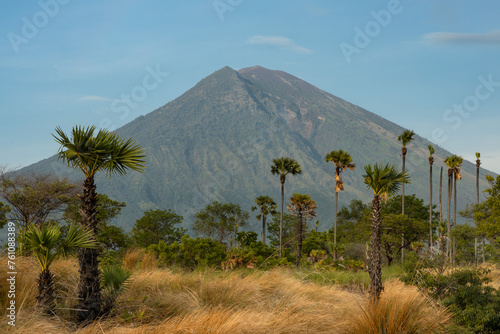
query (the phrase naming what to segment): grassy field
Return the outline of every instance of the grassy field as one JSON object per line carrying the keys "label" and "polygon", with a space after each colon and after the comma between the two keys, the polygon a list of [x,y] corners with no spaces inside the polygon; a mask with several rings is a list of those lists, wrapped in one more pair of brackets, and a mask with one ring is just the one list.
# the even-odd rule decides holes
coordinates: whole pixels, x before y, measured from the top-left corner
{"label": "grassy field", "polygon": [[[447,310],[433,304],[413,287],[405,286],[395,278],[400,271],[395,267],[384,270],[385,291],[377,308],[369,304],[364,290],[369,276],[363,272],[295,270],[279,267],[268,271],[246,269],[226,272],[213,269],[201,269],[190,272],[179,269],[158,269],[151,259],[145,258],[141,261],[129,258],[125,261],[133,273],[128,289],[119,299],[115,315],[101,320],[83,328],[79,328],[71,319],[76,296],[78,271],[76,259],[61,260],[54,263],[52,269],[55,275],[58,298],[56,316],[40,315],[35,308],[37,291],[36,278],[39,266],[33,258],[17,258],[16,263],[18,268],[16,292],[17,315],[15,328],[7,324],[5,311],[9,301],[7,295],[6,274],[3,270],[0,274],[0,296],[2,321],[0,325],[0,332],[27,333],[200,333],[446,333],[446,326],[451,323],[451,317]],[[3,257],[0,262],[6,263],[7,259]]]}

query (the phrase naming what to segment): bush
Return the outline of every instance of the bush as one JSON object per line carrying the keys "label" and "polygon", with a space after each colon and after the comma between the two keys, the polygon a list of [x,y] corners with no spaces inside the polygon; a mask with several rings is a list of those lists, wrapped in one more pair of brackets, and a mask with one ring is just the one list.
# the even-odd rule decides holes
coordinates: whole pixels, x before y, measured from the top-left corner
{"label": "bush", "polygon": [[199,238],[193,239],[186,235],[181,238],[181,243],[175,242],[168,246],[164,241],[160,241],[157,245],[150,245],[148,249],[153,252],[158,258],[161,265],[168,266],[172,266],[173,265],[193,269],[199,266],[205,267],[208,266],[215,266],[219,267],[226,258],[225,246],[209,238]]}
{"label": "bush", "polygon": [[446,258],[439,256],[433,259],[419,259],[415,256],[409,256],[404,265],[405,275],[400,279],[407,284],[414,284],[447,307],[453,312],[455,321],[473,333],[500,333],[500,292],[488,285],[492,281],[486,276],[490,270],[478,268],[468,268],[454,269],[446,271]]}

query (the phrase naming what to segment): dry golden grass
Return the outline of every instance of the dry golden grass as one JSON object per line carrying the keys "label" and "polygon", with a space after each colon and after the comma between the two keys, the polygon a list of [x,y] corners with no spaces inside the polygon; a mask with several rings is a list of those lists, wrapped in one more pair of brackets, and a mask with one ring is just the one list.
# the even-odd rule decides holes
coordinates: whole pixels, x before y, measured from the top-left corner
{"label": "dry golden grass", "polygon": [[125,268],[129,270],[135,270],[138,266],[140,259],[141,261],[145,254],[145,251],[141,249],[132,248],[128,250],[127,251],[124,256],[122,261]]}
{"label": "dry golden grass", "polygon": [[[407,323],[407,317],[423,327],[438,323],[447,325],[449,316],[444,310],[430,304],[414,289],[393,282],[387,285],[382,300],[387,305],[383,311],[374,311],[365,304],[365,296],[332,286],[304,282],[289,269],[276,269],[269,271],[255,271],[247,270],[226,272],[208,269],[190,272],[160,269],[145,270],[138,265],[141,257],[144,264],[144,254],[129,254],[128,263],[134,269],[129,288],[119,299],[115,317],[101,320],[81,329],[72,322],[70,309],[75,302],[78,274],[76,259],[56,261],[52,268],[56,278],[57,293],[63,298],[58,301],[57,316],[50,317],[39,314],[35,308],[37,262],[25,258],[18,275],[25,294],[18,294],[25,302],[18,315],[15,329],[7,325],[5,321],[0,322],[0,332],[31,333],[70,333],[78,334],[111,333],[306,333],[365,333],[352,330],[368,320],[376,327],[375,323],[399,322],[405,333],[413,333]],[[7,300],[3,289],[0,296],[3,310]]]}

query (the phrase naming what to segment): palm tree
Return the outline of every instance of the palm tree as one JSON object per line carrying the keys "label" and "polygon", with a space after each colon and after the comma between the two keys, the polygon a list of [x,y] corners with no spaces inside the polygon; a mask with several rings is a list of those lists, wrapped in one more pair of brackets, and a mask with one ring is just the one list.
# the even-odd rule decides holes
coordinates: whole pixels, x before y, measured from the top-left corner
{"label": "palm tree", "polygon": [[282,239],[283,217],[284,189],[284,185],[288,174],[293,175],[301,174],[301,167],[296,160],[288,157],[283,157],[279,158],[273,159],[273,163],[271,167],[271,174],[280,176],[281,190],[281,203],[280,226],[280,249],[279,247],[280,259],[282,256]]}
{"label": "palm tree", "polygon": [[276,212],[277,205],[274,200],[270,197],[261,195],[256,198],[255,202],[258,206],[252,206],[251,210],[254,211],[260,208],[260,213],[256,216],[257,220],[262,219],[262,241],[265,245],[266,239],[266,219],[268,214],[274,215],[278,212]]}
{"label": "palm tree", "polygon": [[[71,138],[65,134],[60,127],[56,128],[57,136],[53,135],[56,141],[61,145],[57,156],[67,163],[69,167],[82,171],[86,178],[83,184],[83,194],[81,198],[81,225],[90,228],[96,235],[97,229],[96,212],[97,202],[96,186],[93,179],[98,171],[105,171],[110,177],[113,173],[124,175],[128,169],[143,172],[145,168],[145,157],[144,152],[131,138],[127,140],[121,139],[117,134],[101,129],[95,135],[95,127],[83,127],[77,126],[71,130]],[[80,270],[80,278],[78,286],[78,296],[80,300],[77,315],[80,322],[92,321],[100,315],[102,300],[100,285],[100,275],[98,267],[98,249],[81,249],[78,254]]]}
{"label": "palm tree", "polygon": [[[480,158],[480,153],[478,152],[475,153],[476,157],[476,165],[477,169],[476,174],[476,204],[479,205],[479,178],[481,161]],[[485,262],[485,254],[484,250],[485,244],[485,238],[483,235],[482,240],[482,258],[484,264]],[[476,245],[477,243],[477,237],[476,239]],[[477,258],[476,260],[476,265],[477,263]]]}
{"label": "palm tree", "polygon": [[61,257],[66,257],[71,254],[75,248],[83,248],[96,249],[98,245],[91,230],[75,225],[70,225],[66,237],[62,239],[60,225],[53,223],[48,223],[38,227],[33,224],[28,225],[20,234],[20,243],[23,251],[34,254],[40,266],[41,271],[37,280],[38,284],[38,292],[37,303],[38,307],[51,314],[54,306],[54,276],[50,271],[50,267],[54,260]]}
{"label": "palm tree", "polygon": [[[403,133],[398,136],[397,140],[401,142],[402,143],[402,147],[401,151],[402,155],[402,171],[405,172],[405,159],[407,152],[407,150],[406,145],[410,143],[413,139],[413,137],[415,134],[413,130],[405,130]],[[405,188],[403,182],[402,189],[402,213],[404,216],[404,208],[405,210],[404,204]]]}
{"label": "palm tree", "polygon": [[370,285],[370,295],[375,304],[379,300],[381,291],[383,291],[381,268],[381,213],[380,200],[386,201],[391,195],[395,195],[399,190],[400,184],[409,183],[410,180],[407,172],[398,172],[394,166],[388,164],[384,166],[375,164],[373,168],[370,164],[365,166],[364,182],[368,188],[373,190],[374,196],[372,204],[371,229],[371,248],[369,265]]}
{"label": "palm tree", "polygon": [[287,208],[291,214],[298,217],[297,234],[297,256],[296,265],[299,269],[301,256],[302,248],[302,243],[304,235],[304,226],[309,219],[316,217],[315,209],[317,208],[315,201],[311,199],[310,195],[304,194],[300,194],[294,193],[290,200],[291,204],[287,204]]}
{"label": "palm tree", "polygon": [[429,243],[429,249],[433,249],[432,230],[432,194],[433,194],[432,190],[433,186],[432,181],[432,175],[434,158],[433,155],[435,151],[434,147],[432,145],[428,145],[429,152],[429,156],[428,161],[429,159],[430,173],[430,189],[429,210],[429,221],[430,231],[429,238],[430,236]]}
{"label": "palm tree", "polygon": [[454,226],[456,223],[456,210],[457,200],[456,181],[461,179],[460,167],[463,161],[462,157],[455,155],[446,158],[445,162],[448,167],[448,230],[448,236],[450,240],[451,245],[448,246],[448,252],[451,260],[455,254],[453,250],[455,246],[451,238],[451,212],[450,208],[451,204],[451,198],[453,187],[454,189]]}
{"label": "palm tree", "polygon": [[[340,175],[343,169],[344,172],[348,167],[351,171],[355,169],[356,165],[352,163],[352,158],[350,154],[342,150],[338,150],[336,151],[332,151],[326,155],[325,160],[327,163],[331,161],[335,166],[335,179],[336,183],[335,190],[335,203],[334,226],[334,245],[337,246],[337,219],[338,193],[344,189],[344,184]],[[336,260],[336,252],[334,252],[334,260]]]}
{"label": "palm tree", "polygon": [[[407,150],[406,145],[410,143],[413,139],[413,137],[415,134],[413,130],[406,130],[398,136],[397,140],[401,142],[402,143],[402,147],[401,151],[402,155],[402,171],[404,174],[405,170],[405,160],[407,152]],[[406,214],[405,213],[405,187],[403,182],[402,187],[402,215]],[[404,259],[404,247],[405,245],[404,234],[402,234],[401,243],[401,263],[403,263]]]}

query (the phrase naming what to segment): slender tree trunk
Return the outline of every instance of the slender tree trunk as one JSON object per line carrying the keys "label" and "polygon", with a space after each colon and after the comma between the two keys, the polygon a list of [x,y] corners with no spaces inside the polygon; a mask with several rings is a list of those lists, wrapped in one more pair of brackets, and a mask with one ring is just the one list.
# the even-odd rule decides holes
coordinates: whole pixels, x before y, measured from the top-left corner
{"label": "slender tree trunk", "polygon": [[262,215],[263,217],[262,221],[263,225],[262,226],[263,230],[262,231],[262,241],[265,245],[266,241],[266,214],[265,216],[263,212]]}
{"label": "slender tree trunk", "polygon": [[38,295],[36,299],[37,301],[37,306],[41,309],[46,313],[51,314],[53,313],[53,309],[55,305],[54,302],[55,299],[54,294],[54,276],[50,273],[49,269],[45,269],[39,274],[39,278],[37,279],[38,285]]}
{"label": "slender tree trunk", "polygon": [[[100,277],[98,257],[98,249],[92,249],[84,248],[79,250],[78,255],[80,279],[78,285],[78,293],[79,303],[77,306],[77,317],[80,323],[88,323],[100,316],[102,299],[100,287]],[[97,203],[97,199],[96,188],[93,177],[89,177],[84,181],[83,190],[83,195],[81,198],[81,225],[90,228],[96,236],[97,233],[96,211]]]}
{"label": "slender tree trunk", "polygon": [[[453,224],[453,228],[454,230],[457,224],[457,177],[455,172],[454,171],[453,179],[454,185],[453,183],[454,199],[454,215]],[[455,265],[456,251],[456,237],[453,237],[453,265]]]}
{"label": "slender tree trunk", "polygon": [[[405,213],[405,185],[403,182],[402,187],[402,215],[406,214]],[[402,149],[402,171],[404,174],[405,170],[405,158],[407,150],[404,146]],[[402,234],[401,243],[401,264],[403,264],[404,258],[404,234]]]}
{"label": "slender tree trunk", "polygon": [[482,257],[483,265],[486,261],[485,260],[485,237],[482,237]]}
{"label": "slender tree trunk", "polygon": [[380,295],[383,290],[381,268],[381,229],[380,206],[380,200],[378,196],[375,196],[372,205],[371,230],[371,252],[369,265],[370,287],[370,296],[373,302],[377,303],[380,298]]}
{"label": "slender tree trunk", "polygon": [[334,227],[334,244],[335,248],[333,253],[334,257],[333,255],[334,262],[336,260],[337,246],[337,217],[338,199],[338,193],[336,190],[335,195],[335,202]]}
{"label": "slender tree trunk", "polygon": [[447,219],[448,219],[447,223],[448,231],[448,241],[446,244],[446,254],[448,255],[450,263],[451,265],[451,185],[452,187],[451,178],[451,172],[449,168],[448,171],[448,214]]}
{"label": "slender tree trunk", "polygon": [[479,265],[478,264],[477,248],[478,241],[478,239],[476,236],[475,239],[474,250],[475,266]]}
{"label": "slender tree trunk", "polygon": [[303,221],[303,215],[301,211],[299,211],[298,222],[298,231],[297,250],[297,254],[296,265],[298,269],[300,266],[301,254],[302,248],[303,228],[303,224],[302,219]]}
{"label": "slender tree trunk", "polygon": [[433,189],[432,174],[433,170],[432,165],[432,157],[429,158],[430,170],[430,180],[429,178],[430,184],[430,190],[429,209],[429,250],[433,250],[432,230],[432,208],[433,200],[432,202]]}
{"label": "slender tree trunk", "polygon": [[285,179],[283,178],[281,178],[281,206],[280,223],[280,227],[279,246],[279,253],[281,259],[282,257],[282,241],[283,221],[284,197],[284,187]]}
{"label": "slender tree trunk", "polygon": [[443,167],[441,167],[440,172],[440,179],[439,196],[439,223],[442,223],[442,189],[443,171]]}
{"label": "slender tree trunk", "polygon": [[[477,159],[476,162],[477,171],[476,172],[476,204],[479,205],[479,185],[480,167],[481,163],[480,159]],[[486,237],[482,236],[482,260],[484,264],[485,262],[485,238]],[[476,259],[476,263],[478,262]]]}

